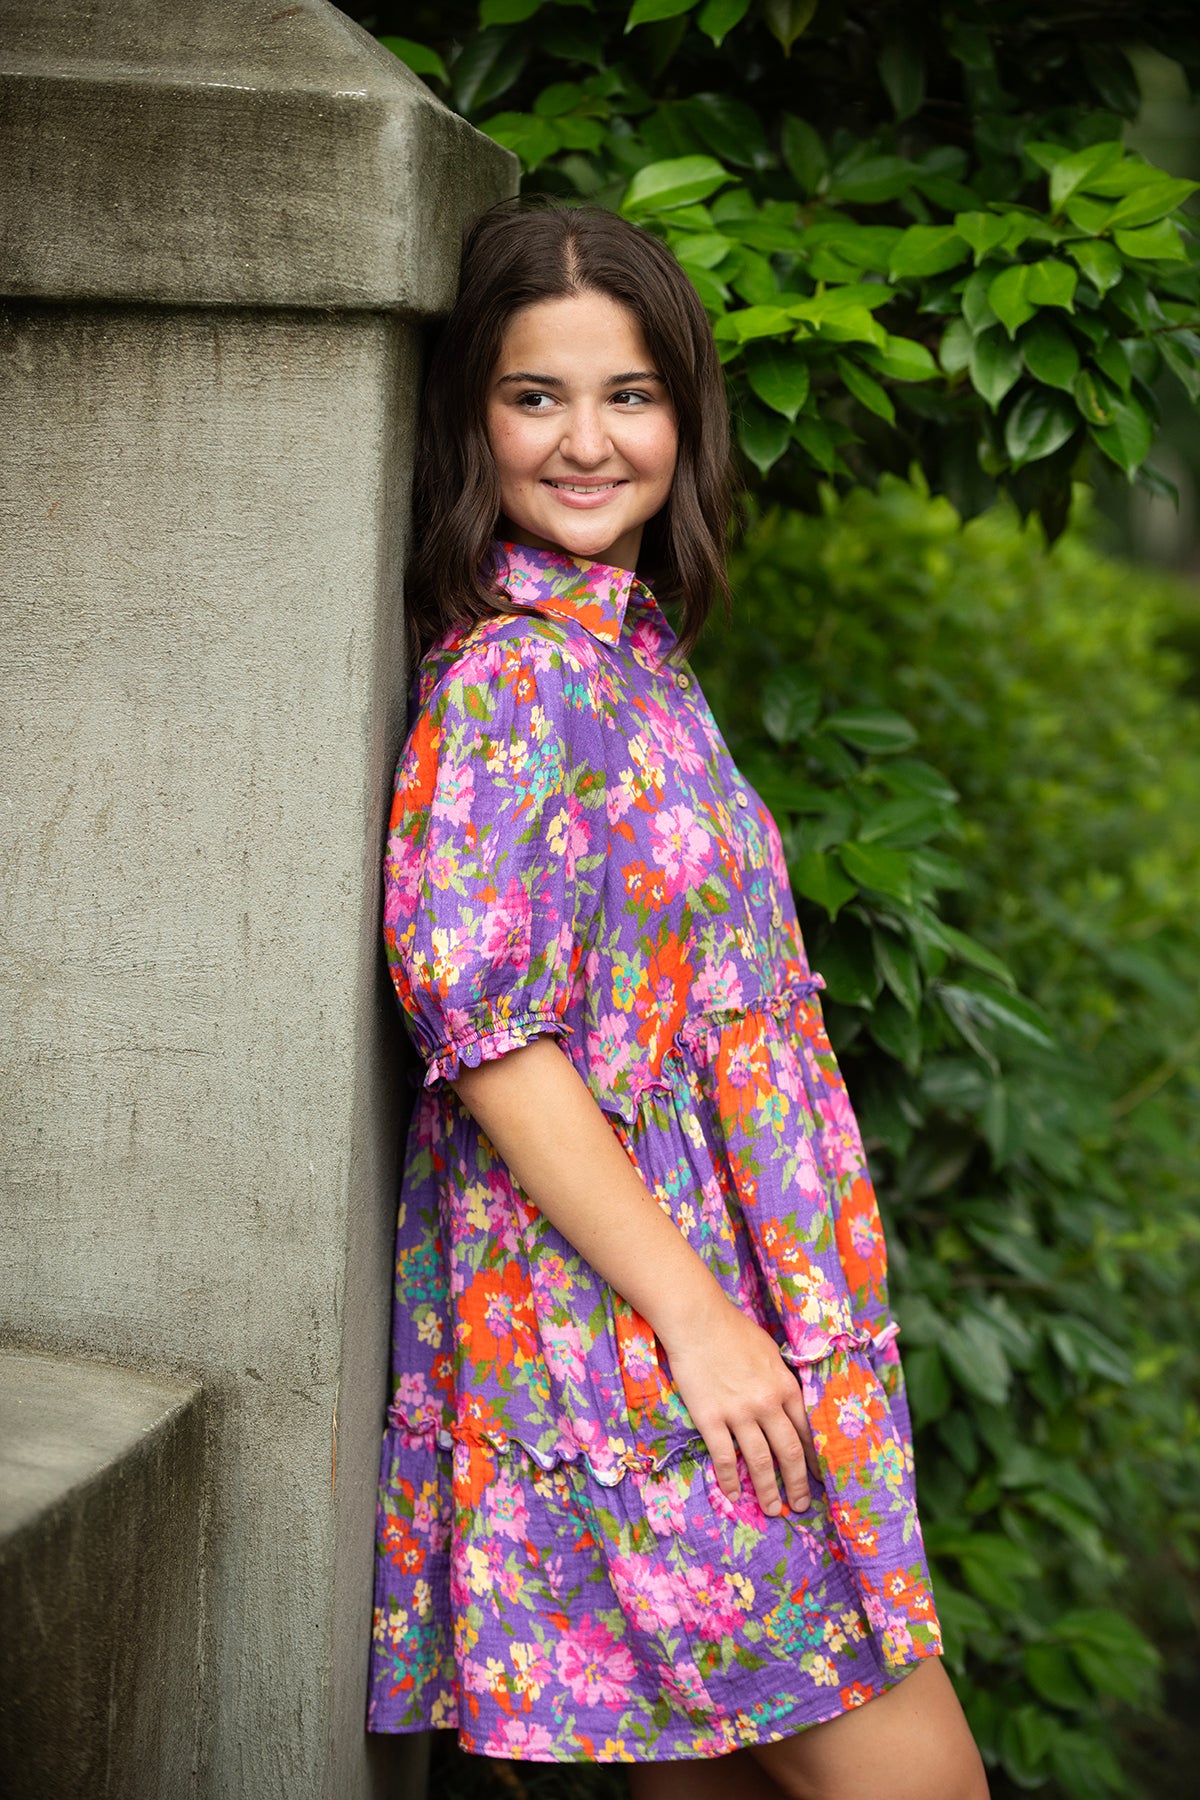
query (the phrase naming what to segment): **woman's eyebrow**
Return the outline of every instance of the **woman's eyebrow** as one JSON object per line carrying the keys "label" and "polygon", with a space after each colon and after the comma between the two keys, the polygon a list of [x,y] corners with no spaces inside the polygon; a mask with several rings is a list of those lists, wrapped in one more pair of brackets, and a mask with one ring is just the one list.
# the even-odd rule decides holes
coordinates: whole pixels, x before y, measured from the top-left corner
{"label": "woman's eyebrow", "polygon": [[[566,384],[561,378],[529,371],[518,371],[503,375],[498,380],[497,386],[512,383],[526,383],[549,388],[563,388]],[[662,377],[655,371],[630,371],[608,377],[602,385],[608,387],[617,387],[640,381],[652,381],[664,385]]]}

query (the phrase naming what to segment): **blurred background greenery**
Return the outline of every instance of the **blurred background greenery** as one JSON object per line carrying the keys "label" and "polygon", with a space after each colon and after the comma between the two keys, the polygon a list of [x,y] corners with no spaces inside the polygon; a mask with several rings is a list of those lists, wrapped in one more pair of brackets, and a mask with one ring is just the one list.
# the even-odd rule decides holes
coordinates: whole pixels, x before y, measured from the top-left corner
{"label": "blurred background greenery", "polygon": [[[709,628],[695,662],[736,755],[780,819],[813,964],[827,977],[827,1016],[865,1132],[885,1211],[916,1433],[921,1500],[952,1671],[986,1757],[994,1796],[1160,1796],[1196,1792],[1200,1705],[1200,1375],[1195,1326],[1200,1267],[1200,431],[1200,284],[1191,178],[1200,174],[1200,24],[1191,5],[952,0],[946,5],[797,0],[502,0],[387,6],[351,10],[459,110],[521,155],[525,190],[618,207],[672,244],[708,303],[724,352],[747,492],[730,623]],[[624,1792],[620,1771],[496,1764],[435,1750],[435,1795],[607,1796]]]}

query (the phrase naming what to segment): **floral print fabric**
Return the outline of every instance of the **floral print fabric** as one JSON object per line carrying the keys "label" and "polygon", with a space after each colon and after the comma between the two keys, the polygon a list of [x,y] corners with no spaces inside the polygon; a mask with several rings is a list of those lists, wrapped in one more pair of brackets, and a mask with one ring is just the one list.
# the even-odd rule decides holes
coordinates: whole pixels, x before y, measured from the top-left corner
{"label": "floral print fabric", "polygon": [[[669,661],[675,640],[650,591],[627,571],[506,544],[496,550],[502,585],[515,609],[446,636],[422,661],[415,725],[399,762],[385,867],[385,945],[396,992],[427,1070],[406,1150],[397,1247],[392,1389],[381,1476],[370,1728],[387,1732],[455,1724],[466,1749],[544,1760],[692,1758],[783,1735],[865,1700],[941,1647],[913,1496],[909,1427],[887,1298],[885,1247],[858,1131],[822,1023],[773,820],[736,769],[690,671]],[[734,1301],[773,1334],[803,1387],[823,1475],[808,1513],[769,1519],[748,1486],[736,1506],[723,1497],[653,1332],[530,1204],[447,1084],[457,1073],[548,1033],[560,1039],[652,1192]]]}

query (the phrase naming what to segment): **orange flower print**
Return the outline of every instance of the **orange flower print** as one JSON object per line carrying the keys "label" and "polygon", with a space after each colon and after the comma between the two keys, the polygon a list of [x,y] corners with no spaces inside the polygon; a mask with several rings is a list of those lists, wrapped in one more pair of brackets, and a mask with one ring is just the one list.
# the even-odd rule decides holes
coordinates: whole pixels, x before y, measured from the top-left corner
{"label": "orange flower print", "polygon": [[845,1368],[830,1377],[816,1405],[810,1408],[810,1420],[818,1448],[835,1469],[848,1464],[863,1470],[878,1455],[883,1443],[882,1425],[887,1411],[885,1398],[876,1379],[859,1363],[849,1362]]}
{"label": "orange flower print", "polygon": [[533,1293],[528,1274],[514,1258],[499,1269],[481,1271],[464,1289],[460,1305],[461,1341],[464,1353],[472,1362],[492,1366],[503,1366],[520,1353],[529,1361],[537,1356]]}
{"label": "orange flower print", "polygon": [[876,1198],[870,1182],[860,1175],[854,1182],[836,1217],[835,1226],[838,1251],[849,1289],[864,1299],[877,1298],[886,1267],[883,1233]]}

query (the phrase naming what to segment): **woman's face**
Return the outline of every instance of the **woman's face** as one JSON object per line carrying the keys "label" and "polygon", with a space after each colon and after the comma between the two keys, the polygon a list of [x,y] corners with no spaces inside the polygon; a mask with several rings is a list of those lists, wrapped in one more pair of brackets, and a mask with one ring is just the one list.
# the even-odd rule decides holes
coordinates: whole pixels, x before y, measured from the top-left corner
{"label": "woman's face", "polygon": [[551,549],[629,569],[636,567],[644,525],[667,501],[676,465],[677,427],[674,409],[631,312],[605,294],[585,293],[530,304],[511,317],[489,385],[486,413],[487,434],[500,482],[502,514],[515,541],[537,548]]}

